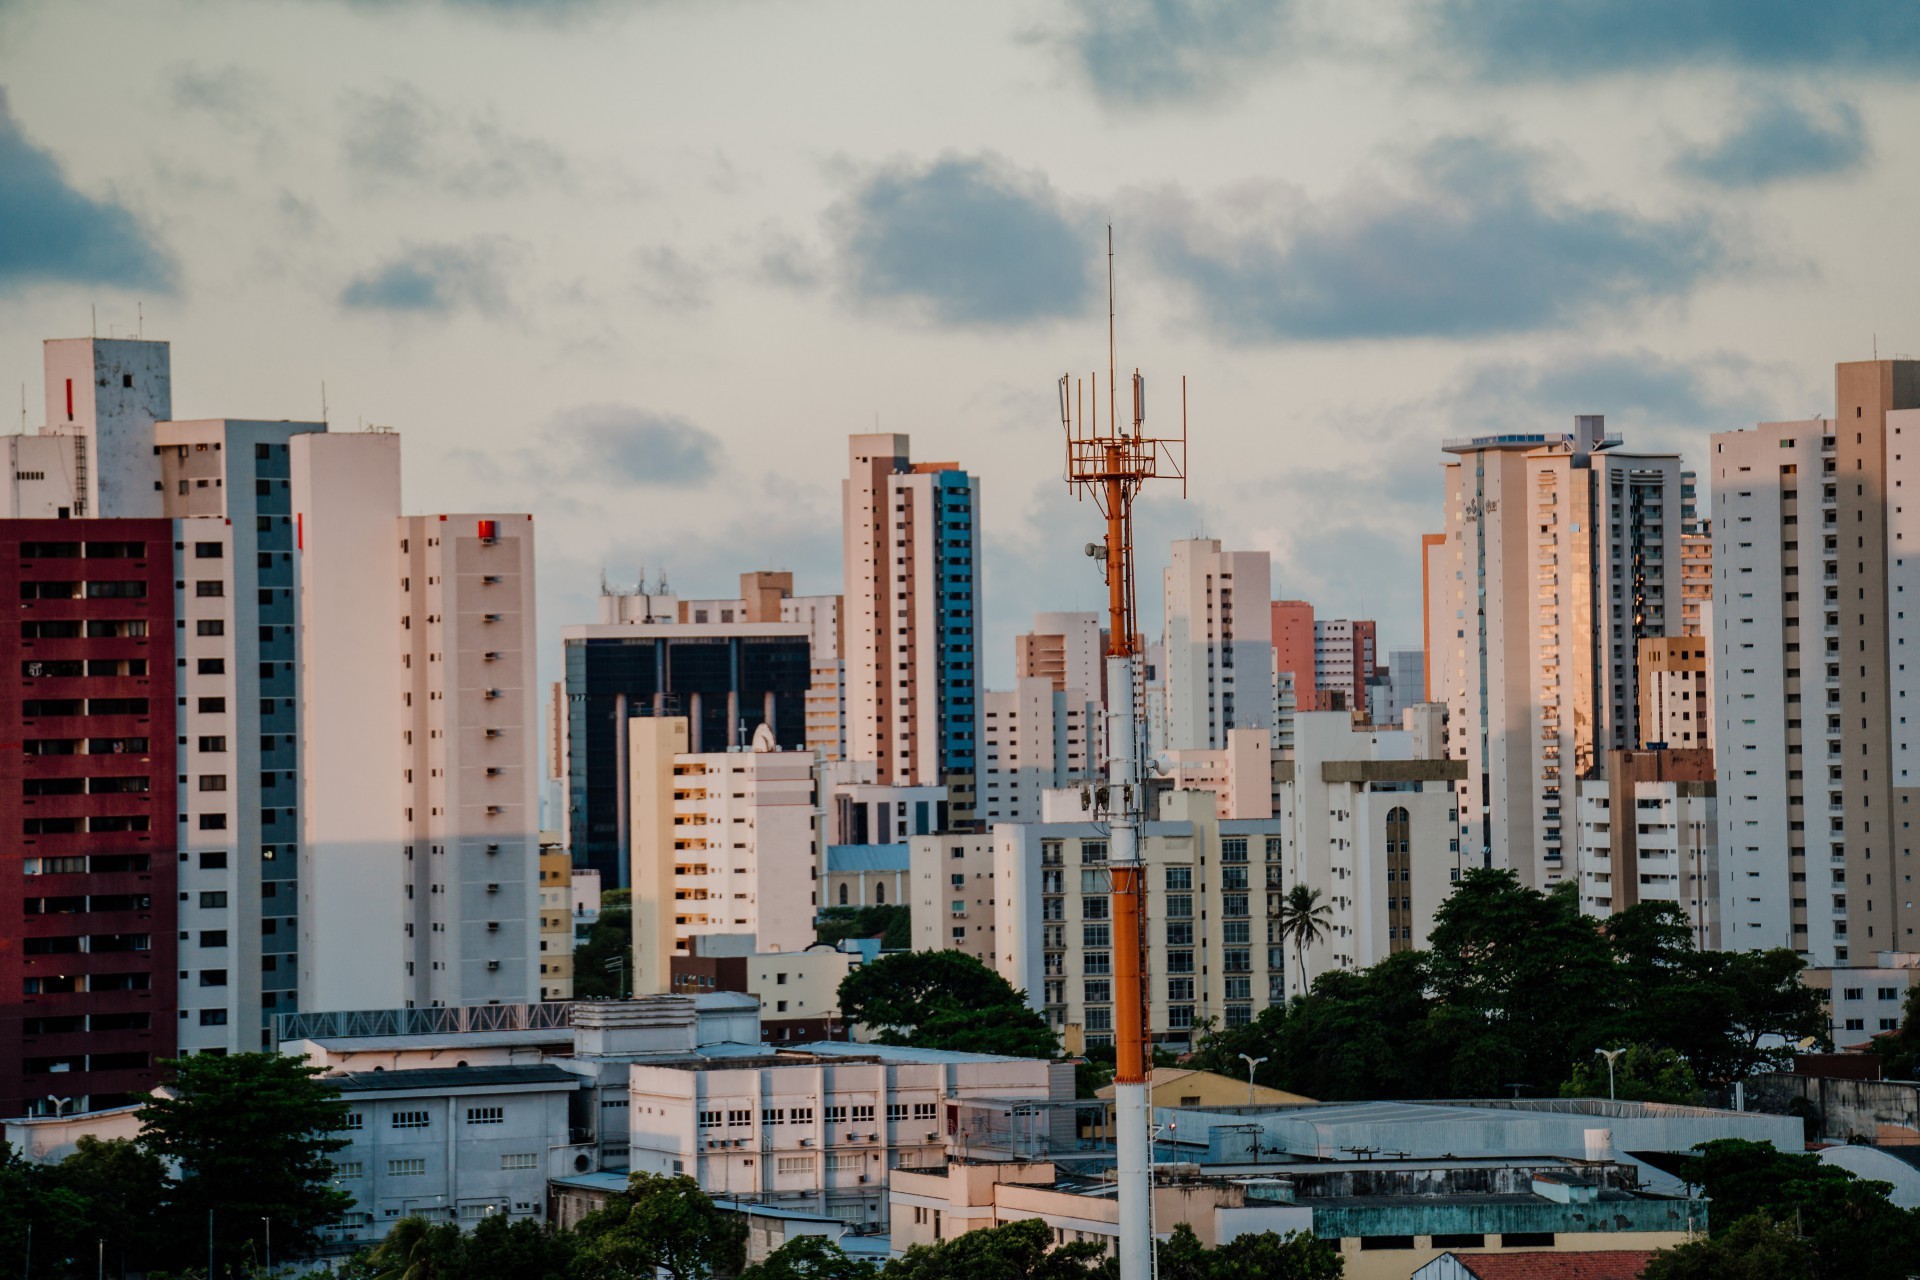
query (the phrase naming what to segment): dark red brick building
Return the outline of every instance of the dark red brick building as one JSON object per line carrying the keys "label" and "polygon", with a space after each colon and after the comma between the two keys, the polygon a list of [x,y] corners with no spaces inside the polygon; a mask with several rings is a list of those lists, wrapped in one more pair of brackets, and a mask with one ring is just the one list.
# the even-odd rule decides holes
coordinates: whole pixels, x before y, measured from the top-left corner
{"label": "dark red brick building", "polygon": [[51,1112],[60,1098],[66,1111],[122,1105],[149,1089],[176,1043],[176,860],[174,547],[171,521],[115,520],[0,520],[0,597],[16,614],[0,627],[0,1116]]}

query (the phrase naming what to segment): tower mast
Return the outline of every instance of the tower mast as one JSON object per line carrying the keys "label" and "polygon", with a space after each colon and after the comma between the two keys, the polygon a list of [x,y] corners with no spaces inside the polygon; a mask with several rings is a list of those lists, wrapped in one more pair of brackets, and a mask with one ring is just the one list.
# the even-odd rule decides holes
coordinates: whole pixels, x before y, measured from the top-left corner
{"label": "tower mast", "polygon": [[1091,497],[1107,521],[1104,547],[1089,544],[1088,555],[1103,555],[1108,594],[1106,779],[1104,808],[1110,831],[1109,870],[1114,949],[1116,1065],[1115,1084],[1120,1280],[1150,1280],[1154,1270],[1147,1062],[1149,1041],[1144,913],[1144,880],[1139,844],[1145,797],[1142,766],[1145,744],[1144,721],[1136,704],[1140,639],[1137,627],[1132,513],[1134,500],[1147,479],[1178,479],[1186,492],[1186,398],[1183,378],[1180,437],[1146,437],[1144,380],[1137,369],[1132,378],[1133,420],[1130,432],[1118,422],[1112,229],[1108,228],[1109,333],[1109,411],[1106,434],[1099,432],[1096,381],[1094,423],[1077,420],[1075,409],[1082,399],[1071,373],[1059,381],[1068,487],[1082,498]]}

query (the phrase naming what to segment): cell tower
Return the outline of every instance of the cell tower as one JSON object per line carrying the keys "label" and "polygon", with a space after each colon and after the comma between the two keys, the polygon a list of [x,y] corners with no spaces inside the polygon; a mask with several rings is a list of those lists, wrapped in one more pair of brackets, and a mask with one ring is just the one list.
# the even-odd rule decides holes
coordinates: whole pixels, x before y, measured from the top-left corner
{"label": "cell tower", "polygon": [[1110,826],[1109,870],[1114,949],[1116,1068],[1115,1080],[1120,1280],[1151,1280],[1154,1270],[1147,1063],[1149,1059],[1143,909],[1145,899],[1139,840],[1145,796],[1142,768],[1145,746],[1144,719],[1137,709],[1139,641],[1136,619],[1133,501],[1146,481],[1159,478],[1186,482],[1186,393],[1182,378],[1180,437],[1150,437],[1145,434],[1145,382],[1137,368],[1132,377],[1132,431],[1121,428],[1117,417],[1112,230],[1108,228],[1109,340],[1109,426],[1103,436],[1098,425],[1096,374],[1082,382],[1069,373],[1059,380],[1067,485],[1081,498],[1091,497],[1106,519],[1105,544],[1087,544],[1087,555],[1103,559],[1108,592],[1106,784],[1095,792],[1094,806]]}

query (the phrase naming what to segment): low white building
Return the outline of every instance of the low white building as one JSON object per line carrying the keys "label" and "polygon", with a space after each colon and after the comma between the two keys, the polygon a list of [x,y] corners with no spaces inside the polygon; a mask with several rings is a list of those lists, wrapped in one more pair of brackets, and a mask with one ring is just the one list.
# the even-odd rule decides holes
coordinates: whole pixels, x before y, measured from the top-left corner
{"label": "low white building", "polygon": [[1871,966],[1825,967],[1805,970],[1802,980],[1827,994],[1831,1021],[1831,1035],[1837,1049],[1848,1049],[1866,1045],[1874,1036],[1899,1029],[1909,988],[1920,982],[1920,953],[1883,951],[1876,954]]}
{"label": "low white building", "polygon": [[409,1215],[470,1225],[490,1215],[544,1220],[547,1180],[592,1167],[591,1155],[569,1144],[569,1104],[581,1085],[578,1075],[553,1064],[453,1066],[397,1071],[375,1070],[332,1075],[326,1081],[340,1090],[348,1108],[347,1147],[333,1154],[334,1185],[353,1196],[355,1203],[327,1243],[351,1247],[382,1239],[394,1221]]}
{"label": "low white building", "polygon": [[634,1171],[692,1175],[709,1194],[816,1211],[849,1223],[882,1223],[891,1170],[940,1166],[965,1147],[973,1129],[961,1116],[988,1103],[1033,1114],[1041,1144],[1072,1139],[1073,1068],[1068,1063],[876,1045],[816,1044],[778,1053],[763,1046],[708,1052],[704,1060],[632,1065],[630,1077],[630,1166]]}

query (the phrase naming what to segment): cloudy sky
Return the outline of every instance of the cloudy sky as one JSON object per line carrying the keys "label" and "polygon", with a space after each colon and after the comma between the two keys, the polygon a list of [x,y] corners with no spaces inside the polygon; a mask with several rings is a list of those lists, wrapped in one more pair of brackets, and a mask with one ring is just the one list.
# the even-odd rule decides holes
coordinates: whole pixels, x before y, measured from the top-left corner
{"label": "cloudy sky", "polygon": [[244,0],[0,1],[0,385],[39,428],[41,338],[143,330],[173,343],[178,416],[316,417],[323,385],[335,428],[375,423],[404,432],[408,502],[417,509],[531,509],[540,520],[543,630],[589,617],[599,578],[665,571],[682,594],[723,594],[741,568],[791,567],[803,591],[838,590],[838,486],[849,431],[907,431],[920,458],[956,459],[985,478],[989,677],[1010,671],[1011,636],[1035,608],[1097,607],[1104,595],[1078,547],[1098,530],[1059,485],[1055,379],[1105,365],[1104,225],[1116,228],[1120,362],[1148,374],[1153,425],[1177,427],[1178,377],[1190,378],[1193,482],[1188,500],[1157,492],[1143,516],[1143,604],[1152,626],[1167,539],[1196,532],[1274,553],[1276,588],[1335,615],[1378,616],[1388,646],[1418,642],[1418,534],[1438,523],[1440,439],[1496,426],[1551,428],[1599,411],[1633,443],[1703,453],[1708,431],[1830,410],[1833,362],[1920,349],[1913,224],[1920,201],[1920,6],[1909,0],[1097,0]]}

